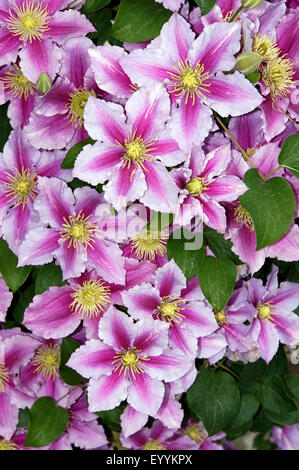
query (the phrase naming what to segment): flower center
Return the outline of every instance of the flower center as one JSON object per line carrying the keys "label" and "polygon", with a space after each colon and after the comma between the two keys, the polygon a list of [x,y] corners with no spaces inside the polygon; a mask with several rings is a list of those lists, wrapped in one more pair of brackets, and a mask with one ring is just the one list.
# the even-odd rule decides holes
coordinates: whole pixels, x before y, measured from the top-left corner
{"label": "flower center", "polygon": [[[140,136],[136,137],[137,128],[132,135],[129,132],[127,140],[126,138],[123,144],[116,140],[116,143],[125,151],[121,159],[123,162],[123,168],[131,169],[131,164],[137,165],[140,169],[141,168],[145,171],[149,170],[143,166],[145,161],[150,161],[155,157],[149,153],[155,149],[153,146],[155,142],[150,139],[144,139]],[[132,174],[136,171],[134,170]]]}
{"label": "flower center", "polygon": [[68,249],[72,246],[78,250],[79,246],[83,246],[86,251],[87,246],[93,248],[92,243],[94,243],[94,233],[96,229],[96,224],[93,224],[87,221],[92,216],[85,217],[81,209],[78,215],[74,218],[71,214],[68,219],[65,217],[62,219],[66,222],[62,225],[63,229],[60,234],[64,241],[69,240]]}
{"label": "flower center", "polygon": [[16,169],[16,175],[13,175],[8,172],[6,172],[7,177],[10,182],[4,181],[2,182],[9,188],[3,191],[5,195],[10,198],[8,202],[14,201],[16,206],[23,205],[23,207],[28,203],[28,199],[30,196],[33,201],[38,193],[38,190],[36,189],[37,183],[36,173],[30,174],[30,170],[22,168],[21,173]]}
{"label": "flower center", "polygon": [[101,313],[101,312],[105,311],[110,303],[110,290],[109,286],[104,285],[103,281],[99,280],[90,280],[88,281],[84,281],[82,286],[71,287],[76,291],[70,295],[75,300],[70,304],[70,308],[75,311],[73,312],[80,314],[82,318],[86,317],[91,318],[98,317]]}
{"label": "flower center", "polygon": [[5,440],[7,439],[3,439],[1,440],[0,441],[0,450],[18,450],[18,445],[15,443],[11,441]]}
{"label": "flower center", "polygon": [[37,39],[40,40],[43,38],[45,32],[50,29],[48,25],[52,18],[47,7],[43,7],[43,3],[35,0],[24,0],[22,5],[19,8],[16,4],[13,11],[9,8],[9,18],[6,20],[7,26],[12,35],[17,36],[23,41],[32,41]]}
{"label": "flower center", "polygon": [[219,312],[214,312],[214,315],[217,322],[219,326],[227,325],[229,324],[227,320],[228,314],[226,313],[223,310]]}
{"label": "flower center", "polygon": [[169,90],[171,93],[175,93],[176,96],[179,96],[185,93],[185,99],[186,105],[189,98],[192,97],[192,103],[194,106],[195,102],[196,96],[203,97],[206,93],[210,93],[207,88],[212,84],[208,83],[204,83],[209,77],[209,73],[204,71],[204,66],[198,61],[194,68],[190,63],[188,58],[184,61],[181,59],[177,67],[173,67],[177,72],[168,72],[170,76],[172,83]]}
{"label": "flower center", "polygon": [[264,62],[265,61],[269,61],[273,60],[277,58],[280,52],[280,50],[277,46],[276,42],[269,36],[266,34],[261,35],[259,34],[255,34],[253,40],[252,50],[262,56]]}
{"label": "flower center", "polygon": [[275,305],[273,305],[269,302],[267,302],[263,304],[257,306],[258,312],[258,318],[265,322],[270,319],[271,320],[273,320],[271,316],[276,314],[270,309],[275,308]]}
{"label": "flower center", "polygon": [[3,363],[0,363],[0,396],[2,392],[4,392],[6,386],[9,382],[9,375],[8,370]]}
{"label": "flower center", "polygon": [[136,379],[135,374],[139,374],[144,372],[142,366],[142,362],[150,359],[139,355],[141,351],[135,347],[126,349],[121,347],[122,351],[116,354],[113,359],[112,365],[116,364],[113,372],[119,371],[120,376],[124,371],[124,376],[125,378],[128,371],[134,379]]}
{"label": "flower center", "polygon": [[205,184],[204,182],[205,178],[203,178],[195,177],[188,182],[185,187],[191,196],[199,196],[203,191],[207,189],[208,183]]}
{"label": "flower center", "polygon": [[142,450],[166,450],[166,448],[161,441],[152,439],[151,439],[143,445]]}
{"label": "flower center", "polygon": [[235,208],[234,209],[234,217],[237,222],[251,231],[251,232],[254,231],[254,228],[252,219],[248,211],[245,209],[240,205]]}
{"label": "flower center", "polygon": [[166,234],[167,231],[153,231],[144,229],[134,238],[129,240],[132,247],[131,252],[134,250],[138,259],[145,260],[147,259],[153,261],[157,255],[164,256],[166,252],[166,246],[168,237]]}
{"label": "flower center", "polygon": [[205,433],[202,431],[197,423],[195,423],[188,426],[188,427],[184,432],[184,433],[182,434],[187,435],[194,441],[201,443],[205,441],[207,437]]}
{"label": "flower center", "polygon": [[24,95],[24,99],[27,100],[29,96],[29,94],[34,95],[34,86],[23,74],[18,66],[15,63],[5,74],[2,80],[4,83],[4,88],[15,98],[21,99]]}
{"label": "flower center", "polygon": [[289,93],[291,88],[296,88],[292,78],[295,73],[294,66],[291,60],[283,57],[278,57],[277,59],[269,62],[265,65],[262,66],[261,72],[263,81],[266,86],[270,87],[272,100],[278,97],[285,97]]}
{"label": "flower center", "polygon": [[186,316],[179,312],[185,309],[178,304],[183,303],[187,300],[182,298],[171,295],[162,298],[162,302],[155,311],[157,318],[163,321],[169,322],[171,324],[173,322],[177,323],[181,323]]}
{"label": "flower center", "polygon": [[96,96],[95,90],[89,90],[85,87],[80,87],[74,92],[69,94],[69,103],[67,103],[66,107],[69,111],[67,117],[73,125],[74,124],[78,123],[79,128],[83,127],[84,117],[84,112],[86,104],[88,100],[89,96]]}
{"label": "flower center", "polygon": [[58,370],[60,363],[60,346],[57,344],[53,345],[52,343],[48,345],[44,345],[39,348],[35,354],[32,360],[32,365],[37,366],[34,373],[40,373],[44,379],[49,379],[53,376],[53,381],[59,374]]}

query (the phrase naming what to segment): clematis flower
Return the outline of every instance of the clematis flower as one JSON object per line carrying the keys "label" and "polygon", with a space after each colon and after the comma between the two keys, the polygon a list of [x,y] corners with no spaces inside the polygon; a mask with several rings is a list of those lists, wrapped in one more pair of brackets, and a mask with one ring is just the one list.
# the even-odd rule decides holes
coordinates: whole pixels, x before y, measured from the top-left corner
{"label": "clematis flower", "polygon": [[37,181],[39,176],[46,177],[59,177],[69,181],[72,173],[68,170],[61,170],[60,166],[64,157],[64,153],[59,151],[51,152],[40,152],[30,145],[20,128],[16,128],[10,135],[8,140],[4,147],[3,154],[0,154],[0,219],[2,222],[2,233],[10,248],[17,254],[21,243],[23,242],[27,233],[31,228],[36,227],[39,217],[33,206],[34,201],[39,191],[37,187]]}
{"label": "clematis flower", "polygon": [[0,65],[5,65],[16,61],[18,53],[20,57],[20,67],[24,75],[35,84],[41,72],[46,72],[53,81],[60,68],[61,54],[60,50],[56,43],[60,44],[68,38],[79,37],[95,30],[92,24],[82,15],[75,10],[58,11],[68,6],[71,0],[2,0],[0,12],[0,58]]}
{"label": "clematis flower", "polygon": [[87,101],[90,95],[96,96],[101,93],[94,79],[90,66],[90,60],[87,51],[94,45],[90,39],[84,37],[71,39],[64,43],[62,56],[63,62],[61,67],[60,74],[50,91],[40,99],[31,116],[28,124],[24,129],[25,134],[33,146],[50,150],[53,149],[60,149],[66,146],[70,147],[76,143],[88,138],[88,134],[84,127],[84,109]]}
{"label": "clematis flower", "polygon": [[0,436],[7,440],[10,440],[16,429],[18,421],[19,408],[31,407],[35,400],[25,392],[21,391],[16,382],[15,376],[19,373],[21,367],[26,365],[34,355],[36,347],[38,346],[38,341],[26,334],[22,333],[18,327],[13,329],[0,331]]}
{"label": "clematis flower", "polygon": [[207,26],[196,40],[189,24],[179,15],[174,13],[168,22],[163,25],[160,35],[160,45],[159,49],[152,47],[131,52],[128,56],[121,59],[120,63],[133,82],[140,86],[164,82],[173,102],[178,103],[178,107],[174,104],[170,126],[172,136],[187,154],[191,149],[192,144],[201,144],[212,128],[212,113],[211,108],[223,116],[237,116],[253,110],[261,103],[263,99],[256,89],[244,76],[237,72],[227,75],[222,73],[232,69],[235,64],[235,55],[240,47],[240,25],[236,23],[216,23]]}
{"label": "clematis flower", "polygon": [[286,425],[282,427],[274,426],[271,431],[270,442],[275,443],[279,450],[299,450],[299,424],[294,424],[292,425]]}
{"label": "clematis flower", "polygon": [[150,280],[154,271],[154,266],[148,262],[143,263],[133,260],[125,260],[126,278],[126,286],[117,285],[106,282],[93,271],[83,273],[79,278],[73,279],[69,279],[69,285],[65,285],[61,287],[53,287],[41,294],[35,296],[30,304],[25,310],[24,315],[23,324],[35,334],[47,339],[53,338],[53,339],[66,337],[75,331],[80,326],[82,319],[85,329],[87,338],[97,337],[98,326],[101,318],[106,311],[112,304],[122,304],[120,292],[139,283],[140,279],[146,279]]}
{"label": "clematis flower", "polygon": [[151,428],[145,427],[133,435],[126,438],[121,434],[120,438],[123,445],[126,449],[143,450],[197,450],[199,446],[191,440],[189,436],[175,437],[175,429],[166,428],[158,419],[152,424]]}
{"label": "clematis flower", "polygon": [[220,360],[225,354],[227,355],[232,352],[237,354],[244,353],[248,353],[255,349],[254,344],[250,337],[250,326],[244,323],[253,320],[255,312],[254,308],[249,302],[247,289],[245,285],[236,289],[233,293],[226,306],[219,312],[214,312],[215,318],[219,327],[212,335],[198,339],[198,358],[208,358],[211,365]]}
{"label": "clematis flower", "polygon": [[175,224],[186,225],[190,223],[192,218],[195,217],[209,226],[220,232],[225,232],[226,224],[226,216],[224,207],[218,202],[234,201],[247,190],[247,186],[238,177],[231,175],[226,175],[226,171],[231,159],[231,151],[229,145],[224,145],[204,155],[201,149],[194,148],[191,154],[189,168],[185,167],[172,170],[172,174],[178,187],[181,189],[180,200],[181,203],[180,208],[173,222]]}
{"label": "clematis flower", "polygon": [[13,295],[4,281],[1,275],[0,276],[0,323],[1,321],[5,322],[6,314],[9,307],[13,298]]}
{"label": "clematis flower", "polygon": [[298,306],[299,288],[297,284],[293,282],[282,282],[278,288],[278,268],[274,264],[265,287],[260,279],[251,278],[247,283],[250,300],[256,311],[251,328],[251,337],[259,346],[261,356],[268,364],[278,350],[279,342],[291,346],[298,344],[299,340],[299,317],[292,311]]}
{"label": "clematis flower", "polygon": [[0,100],[0,104],[10,101],[7,111],[7,114],[10,120],[11,126],[14,128],[21,126],[22,127],[28,123],[31,113],[38,103],[38,98],[40,94],[36,87],[22,72],[18,64],[16,63],[1,68],[0,73],[0,87],[3,87],[3,99]]}
{"label": "clematis flower", "polygon": [[17,381],[18,390],[29,395],[34,401],[40,397],[47,396],[52,397],[55,401],[59,400],[60,407],[70,407],[78,398],[81,394],[81,390],[75,389],[63,382],[59,374],[59,369],[61,357],[61,340],[44,340],[37,337],[33,337],[36,341],[35,348],[29,361],[21,367]]}
{"label": "clematis flower", "polygon": [[[242,207],[238,202],[226,205],[227,211],[227,229],[226,238],[230,238],[233,242],[232,251],[238,255],[243,262],[248,264],[251,273],[258,271],[264,263],[266,257],[270,257],[277,258],[284,261],[294,261],[298,260],[298,237],[299,229],[296,224],[292,224],[287,233],[279,240],[273,244],[256,251],[256,235],[251,217],[247,210]],[[278,143],[269,143],[258,148],[249,150],[250,159],[262,174],[267,175],[279,166],[278,161],[278,157],[280,150]],[[250,168],[249,164],[245,161],[239,152],[233,150],[232,155],[232,160],[228,169],[228,173],[236,175],[242,179],[246,172]],[[272,177],[283,176],[283,169],[276,171],[273,175],[269,175],[268,179]]]}
{"label": "clematis flower", "polygon": [[166,8],[173,11],[178,11],[180,7],[183,2],[183,0],[154,0],[158,3],[162,3],[164,6]]}
{"label": "clematis flower", "polygon": [[103,187],[105,198],[117,211],[126,206],[129,201],[139,200],[151,209],[163,212],[174,212],[177,204],[178,189],[165,167],[183,162],[186,158],[175,141],[171,139],[164,124],[169,117],[170,105],[168,95],[160,85],[149,92],[145,89],[140,89],[129,98],[126,104],[127,123],[121,106],[114,103],[108,103],[91,96],[86,105],[84,116],[86,129],[91,137],[99,141],[92,145],[86,145],[77,158],[74,167],[73,175],[82,179],[94,185],[108,181]]}
{"label": "clematis flower", "polygon": [[193,283],[187,283],[184,275],[173,259],[157,270],[153,279],[154,287],[149,283],[144,283],[131,289],[122,293],[124,304],[128,307],[128,311],[135,320],[140,319],[153,318],[169,324],[170,338],[170,345],[180,350],[185,354],[195,358],[197,351],[197,338],[208,335],[214,332],[218,327],[211,308],[207,306],[196,296],[201,294],[200,288],[194,288]]}
{"label": "clematis flower", "polygon": [[189,419],[185,426],[180,430],[178,432],[179,435],[185,436],[189,436],[191,440],[196,442],[198,445],[198,450],[224,450],[223,445],[215,443],[225,437],[225,432],[221,431],[214,435],[209,436],[202,422],[194,422],[193,419]]}
{"label": "clematis flower", "polygon": [[124,259],[121,251],[117,244],[109,239],[104,232],[105,221],[109,221],[106,204],[101,204],[102,199],[99,193],[94,189],[85,187],[75,189],[74,194],[64,181],[54,178],[40,177],[38,184],[39,194],[36,199],[34,208],[39,212],[41,222],[37,228],[28,232],[19,252],[19,266],[30,264],[34,265],[45,264],[56,258],[62,269],[64,279],[80,276],[86,269],[95,269],[98,275],[108,282],[124,285],[125,281]]}
{"label": "clematis flower", "polygon": [[131,406],[138,411],[152,415],[157,412],[162,403],[165,391],[163,381],[172,382],[186,374],[193,365],[194,361],[177,350],[168,348],[168,331],[169,325],[165,323],[158,323],[151,319],[144,320],[134,323],[133,319],[112,307],[103,316],[99,325],[99,340],[95,339],[89,340],[72,354],[67,364],[81,374],[84,370],[85,377],[89,378],[88,394],[89,410],[94,411],[113,409],[126,399]]}

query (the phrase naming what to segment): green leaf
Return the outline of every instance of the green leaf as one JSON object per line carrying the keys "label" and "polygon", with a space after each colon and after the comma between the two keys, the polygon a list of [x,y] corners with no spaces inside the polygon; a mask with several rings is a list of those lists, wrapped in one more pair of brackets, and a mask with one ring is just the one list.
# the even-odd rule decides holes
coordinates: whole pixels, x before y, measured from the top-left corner
{"label": "green leaf", "polygon": [[11,127],[9,119],[7,115],[7,111],[9,103],[8,101],[6,104],[0,106],[0,124],[1,128],[0,137],[0,150],[2,153],[5,144],[7,141],[11,131],[12,131],[12,127]]}
{"label": "green leaf", "polygon": [[75,144],[74,146],[69,149],[66,155],[66,156],[61,164],[61,168],[64,169],[72,169],[74,166],[75,161],[77,157],[82,150],[86,145],[95,143],[94,139],[88,138],[84,140]]}
{"label": "green leaf", "polygon": [[86,379],[83,377],[73,369],[65,365],[69,359],[71,355],[77,348],[81,346],[80,342],[71,338],[63,338],[61,346],[61,355],[59,371],[61,377],[63,381],[69,385],[77,385]]}
{"label": "green leaf", "polygon": [[158,212],[151,210],[151,217],[147,225],[147,229],[153,231],[160,231],[165,228],[170,227],[168,226],[172,223],[174,216],[174,214],[168,213],[164,213]]}
{"label": "green leaf", "polygon": [[265,408],[265,409],[278,414],[296,411],[296,406],[293,400],[287,395],[285,386],[281,377],[275,376],[270,382],[261,384],[259,392],[259,396],[260,402]]}
{"label": "green leaf", "polygon": [[260,72],[256,71],[253,72],[248,74],[247,73],[246,78],[253,84],[255,84],[260,78]]}
{"label": "green leaf", "polygon": [[81,10],[82,13],[87,14],[94,13],[108,5],[110,2],[111,4],[111,0],[85,0],[85,2],[83,7]]}
{"label": "green leaf", "polygon": [[257,250],[274,243],[280,239],[288,230],[294,218],[295,202],[295,197],[291,186],[285,179],[278,177],[272,178],[264,182],[258,174],[257,170],[253,168],[247,171],[244,178],[244,182],[250,189],[239,198],[241,206],[247,210],[252,218],[256,234],[257,242]]}
{"label": "green leaf", "polygon": [[272,411],[266,409],[265,412],[266,417],[274,423],[282,426],[286,425],[290,425],[297,424],[299,421],[299,411],[295,410],[287,412],[279,412],[279,413]]}
{"label": "green leaf", "polygon": [[291,136],[287,137],[282,146],[278,159],[279,164],[289,169],[289,171],[293,174],[299,179],[299,135],[298,133]]}
{"label": "green leaf", "polygon": [[285,383],[287,387],[287,388],[297,401],[299,402],[299,375],[287,375],[283,377]]}
{"label": "green leaf", "polygon": [[172,12],[165,9],[162,5],[155,2],[155,0],[121,0],[112,29],[112,35],[118,40],[130,42],[142,42],[151,40],[160,34],[160,31],[164,23],[168,21],[172,14]]}
{"label": "green leaf", "polygon": [[18,428],[27,427],[28,427],[29,422],[30,410],[27,408],[23,408],[25,409],[19,409],[18,423],[17,426]]}
{"label": "green leaf", "polygon": [[200,7],[201,12],[201,16],[203,16],[210,12],[210,11],[214,6],[216,4],[216,0],[195,0],[196,4]]}
{"label": "green leaf", "polygon": [[37,399],[30,410],[30,417],[28,431],[26,438],[25,445],[27,447],[40,447],[48,445],[59,437],[65,429],[68,421],[68,413],[64,408],[57,406],[51,397],[43,397],[38,399]]}
{"label": "green leaf", "polygon": [[[205,249],[202,245],[202,234],[191,232],[185,229],[179,229],[172,232],[167,242],[167,252],[168,260],[174,259],[174,260],[183,272],[185,276],[188,280],[195,276],[197,273],[205,256]],[[195,250],[191,248],[196,248]]]}
{"label": "green leaf", "polygon": [[237,428],[242,426],[250,421],[258,411],[260,405],[256,395],[250,394],[241,394],[240,408],[236,417],[233,423],[231,424],[230,429]]}
{"label": "green leaf", "polygon": [[25,282],[33,266],[26,266],[17,268],[18,259],[16,255],[10,250],[5,240],[0,239],[0,271],[3,278],[6,283],[12,292],[16,292],[21,285]]}
{"label": "green leaf", "polygon": [[240,398],[239,389],[236,382],[232,376],[228,373],[210,368],[201,368],[196,380],[187,393],[187,401],[193,414],[201,419],[209,434],[212,435],[229,426],[235,419],[239,410]]}
{"label": "green leaf", "polygon": [[16,302],[12,309],[12,314],[14,318],[18,323],[22,323],[24,315],[25,310],[31,302],[35,294],[34,283],[32,283],[24,289],[23,290],[23,286],[20,290],[19,289],[15,296],[16,298]]}
{"label": "green leaf", "polygon": [[213,307],[216,312],[220,312],[227,303],[231,296],[235,285],[237,274],[236,266],[229,258],[219,259],[207,255],[203,260],[198,271],[198,280],[204,295]]}
{"label": "green leaf", "polygon": [[233,253],[231,249],[233,243],[229,240],[225,240],[222,234],[219,233],[215,230],[207,226],[206,226],[203,233],[208,246],[217,258],[230,258],[236,265],[243,264],[235,253]]}
{"label": "green leaf", "polygon": [[35,294],[40,294],[44,292],[50,288],[48,287],[55,286],[61,286],[67,283],[62,280],[62,272],[60,266],[56,266],[54,263],[50,263],[37,268],[37,274],[35,284]]}
{"label": "green leaf", "polygon": [[282,345],[280,345],[279,350],[273,358],[268,365],[262,358],[253,363],[249,363],[244,366],[240,374],[239,383],[240,390],[244,393],[256,393],[260,384],[264,383],[268,383],[272,380],[275,375],[283,375],[286,371],[288,362]]}
{"label": "green leaf", "polygon": [[277,446],[273,443],[264,439],[264,435],[262,434],[258,434],[254,439],[253,446],[255,449],[262,450],[274,450]]}
{"label": "green leaf", "polygon": [[264,433],[268,431],[273,427],[274,423],[266,416],[266,412],[264,408],[262,406],[257,416],[255,418],[252,425],[251,430],[253,432],[259,432]]}
{"label": "green leaf", "polygon": [[126,406],[126,405],[125,401],[117,407],[111,410],[106,411],[96,412],[95,414],[99,416],[100,418],[101,423],[106,427],[112,431],[120,432],[121,430],[120,417],[124,410]]}

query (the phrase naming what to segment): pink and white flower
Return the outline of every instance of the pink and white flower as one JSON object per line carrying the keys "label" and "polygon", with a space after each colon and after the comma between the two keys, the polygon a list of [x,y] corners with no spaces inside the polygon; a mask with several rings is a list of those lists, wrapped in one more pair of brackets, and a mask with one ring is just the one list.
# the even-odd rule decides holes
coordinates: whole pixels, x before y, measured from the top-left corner
{"label": "pink and white flower", "polygon": [[212,113],[211,108],[223,116],[236,116],[253,110],[262,102],[263,98],[249,81],[239,71],[227,75],[222,73],[233,69],[236,60],[234,56],[240,49],[240,25],[236,23],[216,23],[207,26],[196,40],[189,24],[179,15],[174,13],[168,22],[163,25],[160,35],[160,45],[159,49],[152,46],[132,52],[121,60],[121,64],[133,82],[140,86],[148,86],[152,84],[164,82],[174,103],[178,102],[178,107],[174,104],[170,126],[173,137],[185,152],[189,152],[193,144],[201,144],[212,128]]}
{"label": "pink and white flower", "polygon": [[[34,206],[40,216],[40,223],[38,227],[28,232],[19,252],[19,267],[28,264],[37,265],[51,262],[55,257],[63,270],[63,279],[77,277],[87,269],[96,269],[97,274],[107,281],[118,284],[125,284],[124,258],[119,247],[104,230],[105,225],[110,221],[107,212],[107,204],[102,204],[102,197],[96,190],[86,187],[75,189],[74,194],[64,181],[54,178],[41,177],[38,183],[39,194],[36,199]],[[115,218],[110,212],[110,218]]]}
{"label": "pink and white flower", "polygon": [[169,117],[170,105],[168,95],[159,85],[150,92],[145,89],[140,89],[129,98],[126,104],[126,116],[120,105],[103,101],[91,96],[88,100],[84,114],[85,126],[90,136],[97,141],[93,146],[87,145],[77,157],[74,168],[73,175],[83,179],[93,185],[108,182],[103,186],[105,198],[117,211],[126,206],[128,202],[137,200],[154,210],[165,212],[174,212],[178,201],[178,189],[172,179],[165,166],[175,165],[184,161],[186,157],[173,139],[169,135],[164,125]]}
{"label": "pink and white flower", "polygon": [[136,410],[153,416],[161,406],[165,391],[163,381],[172,382],[180,378],[190,370],[194,361],[177,350],[168,348],[168,331],[169,325],[165,323],[158,323],[151,319],[144,320],[134,323],[133,319],[112,307],[103,316],[99,325],[99,339],[91,339],[73,353],[67,364],[80,373],[84,371],[85,376],[89,379],[88,393],[89,411],[96,411],[113,409],[126,399],[128,403]]}

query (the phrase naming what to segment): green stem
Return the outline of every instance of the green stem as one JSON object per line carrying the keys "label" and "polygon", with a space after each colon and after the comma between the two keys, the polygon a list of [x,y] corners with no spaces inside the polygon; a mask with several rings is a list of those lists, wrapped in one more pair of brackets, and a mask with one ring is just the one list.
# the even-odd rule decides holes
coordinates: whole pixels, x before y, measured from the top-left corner
{"label": "green stem", "polygon": [[279,165],[279,166],[265,176],[266,179],[277,171],[282,168],[282,165]]}
{"label": "green stem", "polygon": [[71,392],[80,387],[83,387],[81,388],[88,386],[85,384],[79,384],[73,387],[65,394],[57,400],[55,402],[56,406],[57,404],[57,403],[70,394]]}
{"label": "green stem", "polygon": [[220,364],[219,367],[230,373],[232,375],[237,379],[239,379],[239,376],[229,368],[225,366],[222,364]]}
{"label": "green stem", "polygon": [[228,135],[238,148],[240,151],[245,161],[250,163],[250,165],[258,171],[259,175],[263,180],[264,181],[266,180],[265,176],[257,169],[255,165],[245,151],[238,142],[221,120],[218,115],[215,115],[215,118]]}
{"label": "green stem", "polygon": [[230,18],[229,23],[233,22],[238,16],[241,11],[242,11],[244,7],[241,5],[236,11],[232,17]]}

